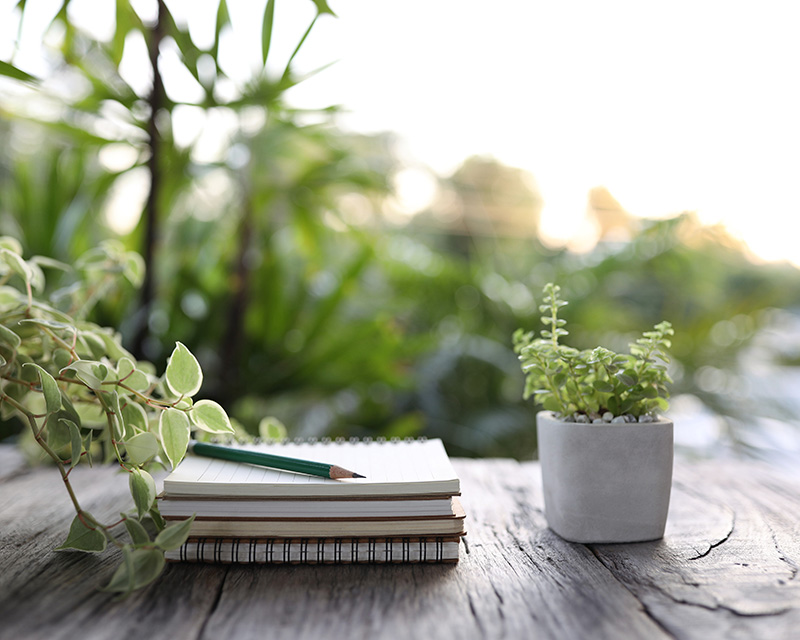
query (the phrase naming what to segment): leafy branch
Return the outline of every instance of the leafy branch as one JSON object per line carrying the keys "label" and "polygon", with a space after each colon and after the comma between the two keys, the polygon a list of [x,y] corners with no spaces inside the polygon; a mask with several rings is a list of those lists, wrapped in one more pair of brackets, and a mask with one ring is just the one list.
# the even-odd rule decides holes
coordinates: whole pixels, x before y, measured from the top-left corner
{"label": "leafy branch", "polygon": [[[234,430],[224,408],[211,400],[192,400],[202,387],[203,373],[195,357],[183,344],[177,343],[161,378],[150,363],[135,360],[121,345],[117,333],[81,319],[98,298],[97,291],[107,291],[111,281],[121,275],[136,285],[141,281],[141,259],[112,242],[105,243],[76,262],[76,269],[37,257],[25,261],[18,241],[4,236],[0,240],[0,409],[3,418],[20,417],[33,439],[59,471],[64,487],[76,512],[66,540],[59,548],[101,552],[111,545],[120,549],[124,560],[105,589],[124,595],[153,581],[164,567],[164,551],[179,547],[189,535],[191,520],[167,526],[158,512],[153,468],[174,468],[185,455],[193,428],[209,434],[232,434]],[[83,508],[69,478],[75,467],[85,461],[90,464],[97,455],[106,463],[114,462],[127,473],[134,509],[107,524]],[[45,297],[46,283],[43,267],[69,272],[76,282]]]}
{"label": "leafy branch", "polygon": [[526,399],[532,396],[546,409],[562,416],[587,416],[583,420],[602,421],[602,416],[609,413],[615,416],[651,416],[668,408],[669,391],[667,385],[672,382],[667,373],[668,358],[667,353],[674,330],[669,322],[661,322],[630,346],[630,354],[619,354],[600,346],[592,350],[579,351],[559,343],[559,338],[568,334],[565,320],[559,317],[559,310],[569,303],[560,298],[560,287],[549,282],[544,288],[543,304],[539,307],[542,322],[547,328],[542,330],[538,339],[533,332],[516,331],[513,337],[514,347],[526,377],[524,395]]}

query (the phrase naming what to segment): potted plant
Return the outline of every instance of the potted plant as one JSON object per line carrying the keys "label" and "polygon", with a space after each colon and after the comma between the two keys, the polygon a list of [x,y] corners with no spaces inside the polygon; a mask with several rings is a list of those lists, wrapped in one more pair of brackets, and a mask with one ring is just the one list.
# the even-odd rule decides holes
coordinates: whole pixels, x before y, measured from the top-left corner
{"label": "potted plant", "polygon": [[668,384],[672,382],[667,373],[669,338],[674,332],[669,322],[661,322],[631,345],[630,354],[619,354],[602,347],[582,351],[560,344],[559,339],[568,334],[558,311],[568,303],[559,297],[560,288],[550,282],[544,289],[544,304],[540,306],[544,328],[537,339],[533,332],[516,331],[512,340],[526,378],[524,397],[534,396],[545,411],[537,413],[537,433],[547,521],[550,528],[566,540],[585,543],[633,542],[663,538],[670,496],[673,456],[673,423],[656,413],[668,409]]}

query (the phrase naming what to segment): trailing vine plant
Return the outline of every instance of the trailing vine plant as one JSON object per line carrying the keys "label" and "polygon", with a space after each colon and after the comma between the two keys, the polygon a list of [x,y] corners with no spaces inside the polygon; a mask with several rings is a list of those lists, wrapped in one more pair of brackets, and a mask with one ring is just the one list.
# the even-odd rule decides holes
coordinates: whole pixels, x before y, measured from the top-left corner
{"label": "trailing vine plant", "polygon": [[630,354],[619,354],[600,346],[590,350],[580,351],[560,343],[560,338],[567,335],[566,321],[559,317],[559,310],[569,303],[559,297],[560,287],[549,282],[544,288],[543,304],[539,307],[542,323],[547,327],[540,332],[540,338],[519,328],[513,335],[514,348],[526,377],[524,395],[526,399],[532,396],[546,410],[552,411],[564,418],[570,417],[580,421],[604,421],[603,416],[655,419],[656,412],[668,409],[669,390],[667,385],[672,382],[667,372],[668,357],[667,352],[671,345],[669,337],[675,333],[668,321],[661,322],[630,345]]}
{"label": "trailing vine plant", "polygon": [[[174,468],[185,455],[192,429],[213,434],[233,434],[232,424],[222,406],[210,400],[192,401],[202,385],[203,373],[194,355],[178,342],[160,378],[150,363],[135,360],[121,345],[119,334],[84,319],[93,305],[113,288],[121,275],[136,285],[140,284],[144,266],[138,254],[125,251],[120,243],[107,242],[85,254],[73,267],[43,257],[23,258],[20,244],[13,238],[0,237],[0,408],[4,420],[17,415],[38,445],[56,466],[76,513],[64,543],[58,548],[102,552],[110,545],[121,549],[123,561],[105,588],[123,595],[152,582],[164,568],[164,551],[179,547],[188,537],[191,519],[168,527],[158,512],[153,468]],[[84,508],[69,479],[77,464],[116,463],[127,475],[134,508],[121,514],[115,522],[103,522]],[[45,297],[45,269],[72,272],[74,283]]]}

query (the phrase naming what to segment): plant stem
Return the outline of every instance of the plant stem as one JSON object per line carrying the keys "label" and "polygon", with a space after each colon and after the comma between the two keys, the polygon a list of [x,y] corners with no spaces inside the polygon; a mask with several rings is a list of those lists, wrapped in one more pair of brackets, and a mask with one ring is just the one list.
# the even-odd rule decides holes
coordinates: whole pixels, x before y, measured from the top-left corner
{"label": "plant stem", "polygon": [[544,373],[547,382],[550,390],[553,394],[561,409],[561,413],[567,414],[569,408],[562,397],[560,393],[558,385],[555,383],[552,375],[548,373],[548,361],[538,353],[534,353],[534,357],[538,359],[538,363]]}
{"label": "plant stem", "polygon": [[[55,463],[58,469],[65,487],[75,510],[82,523],[88,528],[93,529],[99,528],[103,533],[108,541],[118,547],[124,546],[110,531],[110,527],[104,526],[83,510],[76,495],[69,479],[70,470],[66,470],[63,462],[58,455],[48,444],[41,434],[43,427],[39,429],[34,415],[18,402],[6,394],[0,392],[0,398],[12,406],[27,420],[33,436],[37,443]],[[92,527],[87,522],[87,515],[91,522]]]}
{"label": "plant stem", "polygon": [[27,410],[26,408],[13,398],[4,393],[0,395],[3,401],[7,402],[17,410],[28,422],[33,436],[35,440],[39,445],[56,464],[71,500],[77,512],[81,513],[82,509],[69,481],[67,472],[65,471],[63,463],[58,455],[48,444],[42,436],[35,419],[34,414]]}
{"label": "plant stem", "polygon": [[570,360],[565,360],[570,373],[571,380],[575,381],[575,390],[577,394],[572,393],[568,384],[565,385],[568,395],[570,396],[578,411],[582,411],[587,412],[587,408],[583,402],[580,394],[580,390],[577,385],[577,381],[582,377],[578,375],[573,366],[573,362]]}
{"label": "plant stem", "polygon": [[556,295],[554,291],[551,295],[551,320],[552,318],[551,327],[551,341],[554,349],[558,349],[558,308]]}
{"label": "plant stem", "polygon": [[[75,350],[75,342],[71,345],[65,341],[56,334],[48,327],[42,326],[41,328],[53,339],[63,347],[67,349],[74,360],[78,360],[80,359],[78,355]],[[77,330],[74,334],[75,340],[77,337]]]}
{"label": "plant stem", "polygon": [[616,401],[618,407],[622,405],[622,400],[621,396],[617,393],[616,386],[613,381],[614,379],[613,375],[609,371],[605,363],[603,363],[603,367],[606,373],[607,378],[612,387],[612,394]]}

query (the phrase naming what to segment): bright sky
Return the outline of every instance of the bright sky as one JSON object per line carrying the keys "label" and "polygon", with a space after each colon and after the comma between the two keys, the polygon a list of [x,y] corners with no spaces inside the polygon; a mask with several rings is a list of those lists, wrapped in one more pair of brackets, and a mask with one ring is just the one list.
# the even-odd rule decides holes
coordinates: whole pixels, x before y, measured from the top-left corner
{"label": "bright sky", "polygon": [[[553,238],[565,239],[581,225],[588,189],[603,184],[632,214],[662,216],[694,209],[706,223],[723,222],[763,258],[788,258],[800,266],[800,196],[794,186],[800,177],[800,37],[800,1],[673,0],[668,3],[609,0],[330,0],[339,18],[323,17],[296,60],[301,69],[310,70],[337,59],[338,63],[289,94],[298,106],[344,105],[351,112],[341,121],[348,128],[363,132],[396,131],[407,163],[447,174],[472,154],[490,154],[507,164],[524,168],[535,176],[545,201],[544,227]],[[263,2],[229,0],[236,31],[223,61],[230,74],[244,79],[259,56],[258,32]],[[315,11],[311,0],[277,0],[275,56],[285,59]],[[193,35],[204,45],[212,34],[216,0],[167,0],[177,15],[189,15]],[[409,174],[403,183],[406,201],[422,203],[430,192],[426,182]],[[102,3],[74,0],[76,16],[85,4],[103,33]],[[136,6],[151,7],[153,2],[141,0]],[[172,91],[182,91],[175,76]]]}

